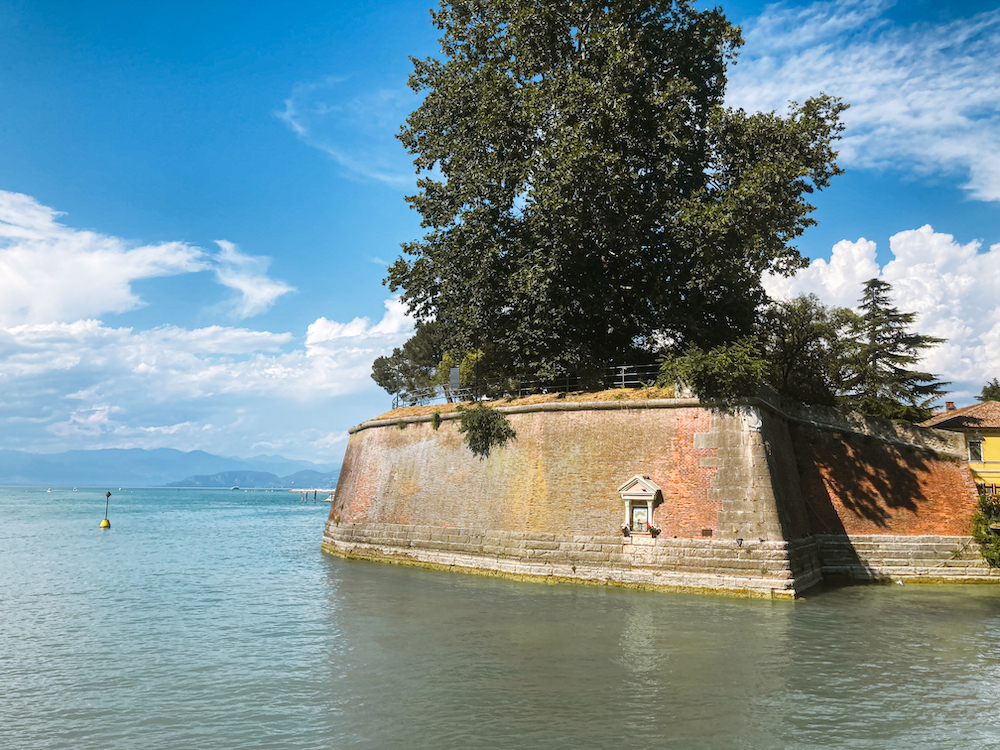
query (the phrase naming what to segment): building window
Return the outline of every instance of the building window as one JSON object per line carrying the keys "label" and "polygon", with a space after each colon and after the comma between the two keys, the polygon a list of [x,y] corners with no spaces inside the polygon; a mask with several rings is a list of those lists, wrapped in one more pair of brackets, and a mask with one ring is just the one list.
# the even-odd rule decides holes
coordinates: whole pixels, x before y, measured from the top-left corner
{"label": "building window", "polygon": [[969,461],[983,462],[983,440],[970,440],[968,441]]}

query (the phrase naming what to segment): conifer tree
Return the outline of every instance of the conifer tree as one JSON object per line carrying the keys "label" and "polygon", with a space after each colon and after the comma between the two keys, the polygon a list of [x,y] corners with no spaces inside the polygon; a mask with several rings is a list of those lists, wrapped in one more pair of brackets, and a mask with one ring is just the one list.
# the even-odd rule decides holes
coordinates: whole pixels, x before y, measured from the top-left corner
{"label": "conifer tree", "polygon": [[996,378],[994,378],[984,386],[980,394],[976,397],[978,401],[982,402],[989,401],[1000,401],[1000,381]]}
{"label": "conifer tree", "polygon": [[918,422],[931,416],[930,405],[943,394],[946,383],[938,380],[931,373],[909,369],[922,359],[921,351],[945,341],[936,337],[914,333],[908,329],[917,315],[912,312],[900,312],[890,301],[891,284],[876,278],[865,282],[860,305],[861,313],[854,324],[852,352],[847,361],[846,376],[840,403],[865,414],[881,417]]}

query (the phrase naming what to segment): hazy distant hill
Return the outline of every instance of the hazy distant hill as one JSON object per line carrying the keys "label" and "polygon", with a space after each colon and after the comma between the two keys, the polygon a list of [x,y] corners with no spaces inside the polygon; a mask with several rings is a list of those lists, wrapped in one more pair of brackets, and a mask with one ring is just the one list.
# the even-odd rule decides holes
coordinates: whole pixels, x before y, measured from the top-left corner
{"label": "hazy distant hill", "polygon": [[152,450],[130,449],[77,450],[54,454],[36,454],[20,451],[0,450],[0,485],[15,486],[120,486],[147,487],[166,486],[187,477],[244,471],[266,473],[277,479],[281,476],[294,475],[304,470],[324,474],[340,470],[336,464],[320,464],[274,456],[259,456],[248,459],[218,456],[201,451],[186,452],[162,448]]}
{"label": "hazy distant hill", "polygon": [[323,489],[335,487],[339,471],[323,473],[312,470],[303,470],[282,478],[272,473],[255,471],[230,471],[207,475],[197,475],[178,482],[172,482],[166,485],[170,487],[201,487],[208,488],[236,486],[246,488],[308,488]]}

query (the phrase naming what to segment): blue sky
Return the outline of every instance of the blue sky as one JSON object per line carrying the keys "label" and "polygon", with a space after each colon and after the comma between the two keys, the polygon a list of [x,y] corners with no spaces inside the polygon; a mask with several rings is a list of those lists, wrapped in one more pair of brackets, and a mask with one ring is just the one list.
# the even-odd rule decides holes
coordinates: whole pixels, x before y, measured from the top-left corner
{"label": "blue sky", "polygon": [[[406,340],[411,325],[380,282],[400,243],[419,235],[418,221],[402,199],[412,188],[412,167],[393,135],[417,99],[405,86],[410,56],[431,56],[437,49],[425,2],[301,2],[287,5],[247,2],[0,2],[0,447],[46,452],[78,448],[163,446],[245,456],[268,452],[327,462],[342,455],[348,427],[389,408],[390,398],[369,379],[370,361]],[[852,304],[863,280],[879,274],[895,285],[899,307],[920,312],[920,330],[949,338],[925,363],[953,383],[953,399],[967,404],[987,379],[1000,375],[1000,220],[999,12],[995,3],[872,2],[725,3],[727,15],[743,27],[748,41],[731,73],[729,104],[750,109],[783,109],[789,101],[825,91],[852,103],[840,155],[845,174],[816,199],[818,223],[798,245],[816,263],[793,280],[768,281],[774,295],[813,291],[829,303]]]}

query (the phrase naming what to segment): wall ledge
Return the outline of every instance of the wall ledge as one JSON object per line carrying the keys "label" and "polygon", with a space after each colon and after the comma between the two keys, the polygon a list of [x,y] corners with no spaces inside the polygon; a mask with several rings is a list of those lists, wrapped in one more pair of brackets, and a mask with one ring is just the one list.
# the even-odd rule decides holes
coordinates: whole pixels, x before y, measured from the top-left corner
{"label": "wall ledge", "polygon": [[[788,421],[834,432],[848,432],[886,442],[932,452],[963,461],[967,460],[963,436],[955,432],[900,423],[833,408],[781,403],[781,398],[752,397],[733,403],[706,401],[694,398],[654,399],[639,401],[606,401],[556,402],[492,407],[505,414],[521,414],[551,412],[615,411],[661,409],[677,409],[697,407],[731,411],[748,406],[763,408]],[[353,434],[369,429],[430,422],[434,419],[432,414],[400,417],[396,419],[380,419],[368,420],[348,429],[348,433]],[[438,414],[441,421],[458,419],[461,415],[456,411]]]}

